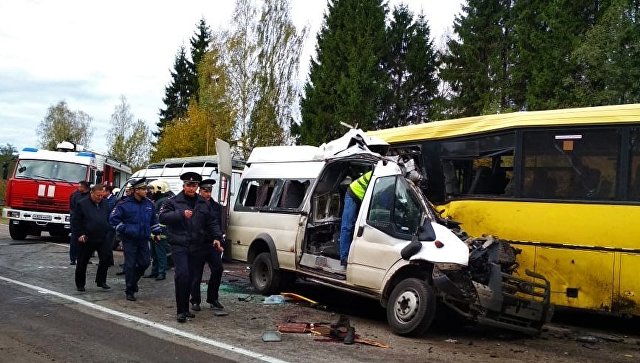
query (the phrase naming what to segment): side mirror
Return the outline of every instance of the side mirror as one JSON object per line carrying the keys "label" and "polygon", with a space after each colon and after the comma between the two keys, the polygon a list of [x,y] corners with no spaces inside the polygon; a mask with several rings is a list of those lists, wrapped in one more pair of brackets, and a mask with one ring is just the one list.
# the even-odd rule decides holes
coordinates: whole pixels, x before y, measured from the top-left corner
{"label": "side mirror", "polygon": [[5,181],[8,177],[8,162],[4,162],[2,167],[3,169],[2,173],[3,177],[3,178]]}
{"label": "side mirror", "polygon": [[421,241],[434,241],[436,238],[436,234],[431,224],[430,220],[429,220],[425,218],[422,225],[418,228],[418,240]]}

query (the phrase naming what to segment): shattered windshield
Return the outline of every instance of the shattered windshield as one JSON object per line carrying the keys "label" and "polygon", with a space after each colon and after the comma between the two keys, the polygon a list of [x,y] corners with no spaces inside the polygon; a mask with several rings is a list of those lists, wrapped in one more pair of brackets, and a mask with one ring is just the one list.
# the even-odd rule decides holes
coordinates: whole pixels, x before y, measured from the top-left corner
{"label": "shattered windshield", "polygon": [[55,180],[72,182],[76,182],[80,180],[85,180],[87,172],[87,165],[78,164],[58,161],[44,160],[19,160],[16,170],[15,178],[20,179],[38,179]]}

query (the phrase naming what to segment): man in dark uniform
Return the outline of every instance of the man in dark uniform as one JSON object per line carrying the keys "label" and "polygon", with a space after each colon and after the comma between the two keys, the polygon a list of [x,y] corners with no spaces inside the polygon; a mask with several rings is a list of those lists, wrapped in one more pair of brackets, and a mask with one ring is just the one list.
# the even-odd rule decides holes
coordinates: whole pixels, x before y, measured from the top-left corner
{"label": "man in dark uniform", "polygon": [[[211,244],[212,236],[205,236],[205,238],[200,246],[193,251],[191,256],[192,260],[192,273],[191,298],[192,310],[201,311],[200,305],[201,301],[200,285],[202,278],[205,263],[207,263],[211,271],[207,289],[207,301],[212,309],[224,309],[223,305],[218,301],[219,291],[223,270],[221,255],[223,248],[218,240]],[[221,211],[221,206],[215,201],[211,197],[212,188],[216,181],[212,179],[207,179],[199,182],[199,194],[207,201],[211,213],[219,223],[220,231],[224,231],[222,224]]]}
{"label": "man in dark uniform", "polygon": [[189,311],[189,300],[191,284],[191,252],[198,249],[208,235],[213,239],[208,242],[218,246],[222,237],[218,222],[210,210],[207,202],[200,196],[196,192],[198,185],[202,178],[198,173],[188,172],[181,175],[183,183],[183,190],[179,194],[165,202],[161,208],[159,216],[160,222],[166,226],[175,267],[175,294],[177,309],[177,321],[181,323],[186,322],[187,317],[194,318],[196,316]]}
{"label": "man in dark uniform", "polygon": [[138,292],[138,281],[150,264],[149,240],[153,233],[156,234],[161,232],[161,227],[156,216],[153,202],[146,197],[146,178],[142,178],[132,183],[133,194],[118,203],[111,213],[109,221],[122,241],[124,253],[124,267],[126,286],[126,299],[130,301],[136,301],[135,293]]}
{"label": "man in dark uniform", "polygon": [[99,261],[95,280],[98,287],[105,289],[111,289],[106,283],[107,273],[111,255],[111,243],[107,239],[108,233],[112,228],[108,222],[109,214],[111,210],[106,200],[103,200],[104,192],[104,185],[98,184],[91,187],[89,197],[79,201],[74,211],[72,219],[72,223],[75,227],[78,238],[79,253],[75,273],[75,282],[78,291],[85,291],[86,273],[87,265],[92,254],[96,251],[98,252]]}
{"label": "man in dark uniform", "polygon": [[79,201],[89,196],[90,184],[86,181],[83,180],[78,183],[77,190],[73,192],[70,196],[69,204],[70,208],[70,219],[71,217],[70,226],[71,230],[70,237],[70,247],[69,251],[70,263],[71,265],[75,265],[77,261],[78,255],[78,243],[77,239],[78,237],[73,221],[73,215]]}

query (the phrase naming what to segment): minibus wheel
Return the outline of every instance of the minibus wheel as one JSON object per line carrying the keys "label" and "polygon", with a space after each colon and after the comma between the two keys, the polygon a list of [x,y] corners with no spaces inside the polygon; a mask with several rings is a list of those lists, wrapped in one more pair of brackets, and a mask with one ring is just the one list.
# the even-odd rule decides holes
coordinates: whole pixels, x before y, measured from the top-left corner
{"label": "minibus wheel", "polygon": [[252,284],[258,293],[265,295],[269,295],[275,293],[277,293],[280,285],[281,275],[280,271],[275,269],[269,252],[264,252],[257,255],[252,264],[250,276]]}
{"label": "minibus wheel", "polygon": [[386,310],[388,323],[393,331],[397,334],[411,336],[421,335],[430,327],[435,315],[437,301],[432,288],[423,280],[416,278],[408,278],[403,280],[395,286],[389,298]]}

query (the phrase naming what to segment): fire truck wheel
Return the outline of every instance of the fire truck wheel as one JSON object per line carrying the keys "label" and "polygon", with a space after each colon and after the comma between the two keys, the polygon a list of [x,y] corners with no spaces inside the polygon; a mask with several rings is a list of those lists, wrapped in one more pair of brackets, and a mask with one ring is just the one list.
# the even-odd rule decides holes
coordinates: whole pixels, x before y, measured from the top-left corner
{"label": "fire truck wheel", "polygon": [[27,234],[27,228],[26,226],[22,224],[18,224],[10,223],[9,225],[9,229],[10,235],[13,240],[23,240],[26,238]]}
{"label": "fire truck wheel", "polygon": [[423,280],[416,278],[407,278],[396,285],[393,290],[390,296],[386,307],[388,324],[396,334],[406,336],[417,336],[425,333],[430,326],[434,318],[435,314],[437,301],[432,288]]}

